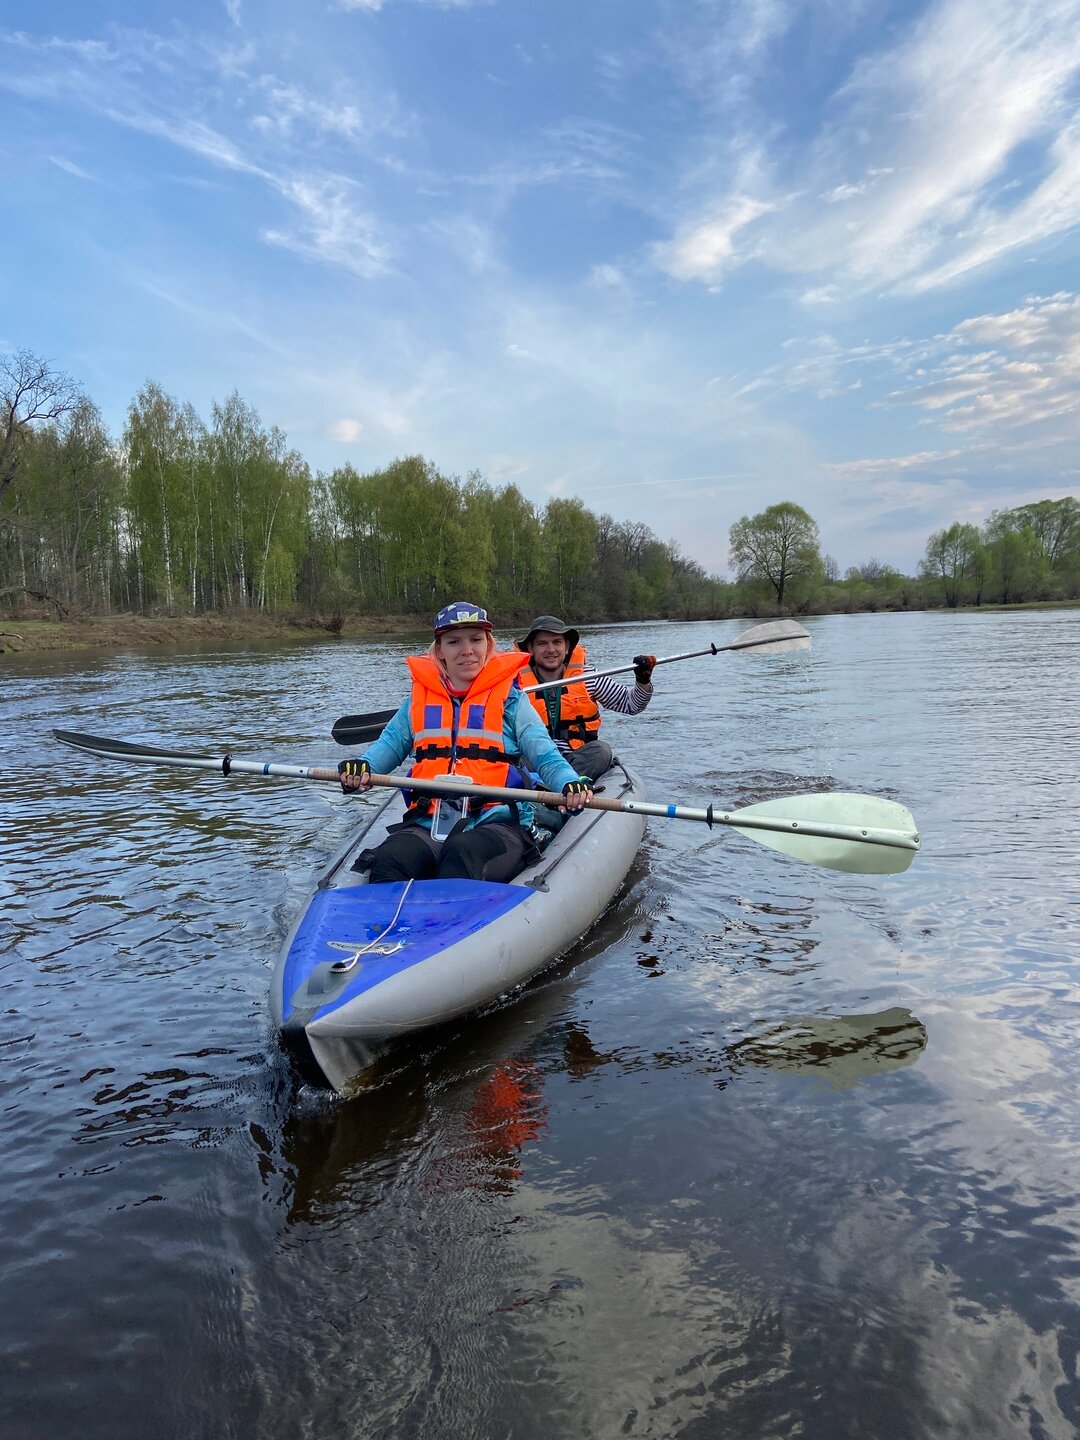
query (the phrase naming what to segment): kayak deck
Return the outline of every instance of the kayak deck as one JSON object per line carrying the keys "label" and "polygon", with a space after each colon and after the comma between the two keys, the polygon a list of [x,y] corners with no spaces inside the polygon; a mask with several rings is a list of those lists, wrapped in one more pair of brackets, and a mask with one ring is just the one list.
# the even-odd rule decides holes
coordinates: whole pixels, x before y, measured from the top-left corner
{"label": "kayak deck", "polygon": [[[624,880],[645,828],[642,817],[587,810],[570,819],[538,859],[510,883],[461,880],[428,880],[374,885],[350,867],[361,852],[375,847],[402,811],[396,795],[354,836],[325,872],[281,953],[273,981],[272,1008],[283,1041],[306,1078],[343,1091],[392,1039],[465,1015],[521,985],[568,950],[600,916]],[[644,797],[638,777],[618,767],[604,777],[604,790],[624,799]]]}

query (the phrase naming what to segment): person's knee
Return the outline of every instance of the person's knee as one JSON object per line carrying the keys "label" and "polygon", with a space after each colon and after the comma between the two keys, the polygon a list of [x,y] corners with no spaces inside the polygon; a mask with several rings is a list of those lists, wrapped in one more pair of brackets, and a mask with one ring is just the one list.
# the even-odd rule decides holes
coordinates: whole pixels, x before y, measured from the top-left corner
{"label": "person's knee", "polygon": [[505,881],[512,878],[522,866],[527,846],[527,841],[520,827],[490,824],[477,826],[447,841],[439,860],[438,878]]}
{"label": "person's knee", "polygon": [[479,880],[484,878],[484,870],[498,850],[492,848],[490,841],[491,837],[478,835],[477,831],[470,831],[448,840],[443,847],[438,866],[438,879],[464,879]]}
{"label": "person's knee", "polygon": [[611,768],[613,761],[613,752],[611,747],[606,741],[596,740],[588,743],[574,752],[571,761],[580,774],[585,775],[594,781]]}
{"label": "person's knee", "polygon": [[395,883],[412,879],[422,879],[434,872],[436,859],[427,837],[400,831],[391,837],[375,850],[370,871],[370,883]]}

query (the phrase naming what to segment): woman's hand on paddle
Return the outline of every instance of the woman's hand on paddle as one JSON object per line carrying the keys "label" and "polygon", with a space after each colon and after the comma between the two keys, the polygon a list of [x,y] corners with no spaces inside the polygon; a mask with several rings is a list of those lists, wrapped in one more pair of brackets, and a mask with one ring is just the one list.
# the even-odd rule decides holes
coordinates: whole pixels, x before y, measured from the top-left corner
{"label": "woman's hand on paddle", "polygon": [[592,781],[587,777],[580,777],[564,785],[562,789],[562,794],[566,803],[559,807],[560,813],[566,814],[578,812],[584,808],[589,797],[592,793]]}
{"label": "woman's hand on paddle", "polygon": [[342,790],[346,793],[357,790],[366,791],[371,788],[371,766],[365,759],[358,760],[344,760],[339,763],[338,770]]}
{"label": "woman's hand on paddle", "polygon": [[633,657],[634,673],[635,681],[642,686],[650,685],[657,657],[653,655],[643,655]]}

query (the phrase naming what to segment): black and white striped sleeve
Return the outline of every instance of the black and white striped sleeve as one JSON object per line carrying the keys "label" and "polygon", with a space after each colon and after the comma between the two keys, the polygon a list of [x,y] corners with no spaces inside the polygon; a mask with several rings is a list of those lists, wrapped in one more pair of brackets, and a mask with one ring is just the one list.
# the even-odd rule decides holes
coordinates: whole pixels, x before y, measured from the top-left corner
{"label": "black and white striped sleeve", "polygon": [[585,681],[586,688],[591,697],[602,707],[622,714],[637,714],[644,710],[651,701],[653,694],[652,685],[644,686],[637,683],[629,687],[608,676]]}

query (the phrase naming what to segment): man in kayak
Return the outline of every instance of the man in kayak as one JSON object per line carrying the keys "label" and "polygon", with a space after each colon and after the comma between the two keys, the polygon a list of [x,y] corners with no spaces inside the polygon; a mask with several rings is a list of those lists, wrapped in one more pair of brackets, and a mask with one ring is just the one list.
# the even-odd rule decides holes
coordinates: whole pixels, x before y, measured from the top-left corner
{"label": "man in kayak", "polygon": [[656,657],[647,654],[634,657],[634,687],[628,687],[607,676],[575,681],[586,670],[586,653],[579,643],[579,632],[552,615],[541,615],[533,621],[528,634],[518,641],[518,648],[528,654],[531,664],[519,674],[521,688],[565,678],[566,685],[544,690],[529,697],[557,746],[581,774],[595,780],[609,769],[614,759],[610,745],[598,738],[601,721],[599,706],[624,714],[638,714],[648,706],[653,694],[651,679]]}
{"label": "man in kayak", "polygon": [[[342,790],[369,790],[371,773],[389,773],[411,753],[416,757],[411,774],[424,780],[449,775],[481,785],[528,786],[522,771],[537,772],[546,789],[563,793],[565,813],[583,809],[592,785],[565,760],[514,680],[529,660],[518,652],[497,652],[486,610],[461,600],[444,607],[434,619],[434,641],[427,654],[407,657],[413,690],[363,757],[339,763]],[[431,878],[459,878],[507,881],[521,870],[532,852],[535,806],[428,796],[411,795],[404,821],[370,854],[372,883]]]}

